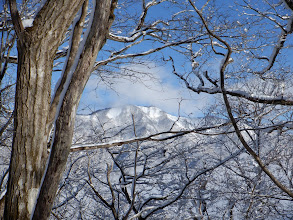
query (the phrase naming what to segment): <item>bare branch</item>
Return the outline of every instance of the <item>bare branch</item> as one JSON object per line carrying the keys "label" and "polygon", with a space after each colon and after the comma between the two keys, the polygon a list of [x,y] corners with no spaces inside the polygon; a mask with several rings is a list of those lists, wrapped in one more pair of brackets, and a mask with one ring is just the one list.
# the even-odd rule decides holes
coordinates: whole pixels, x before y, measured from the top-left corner
{"label": "bare branch", "polygon": [[130,54],[120,55],[108,58],[108,59],[97,62],[96,63],[94,67],[94,70],[97,70],[100,66],[108,64],[108,63],[116,60],[123,59],[131,58],[145,56],[159,51],[169,47],[176,46],[183,44],[195,43],[201,40],[198,36],[197,38],[191,38],[189,39],[176,42],[167,43],[159,47],[142,52],[134,54]]}
{"label": "bare branch", "polygon": [[172,204],[178,200],[189,186],[191,184],[199,177],[204,174],[214,170],[219,167],[221,166],[233,158],[239,155],[245,148],[243,147],[223,160],[220,161],[216,164],[193,175],[182,188],[174,198],[173,198],[169,201],[167,201],[163,204],[158,206],[154,209],[146,214],[144,217],[145,218],[149,217],[157,211],[163,209],[168,206]]}
{"label": "bare branch", "polygon": [[24,28],[18,11],[17,6],[16,0],[10,0],[8,1],[9,3],[11,16],[14,28],[16,32],[18,37],[23,44],[22,33],[24,30]]}
{"label": "bare branch", "polygon": [[[115,146],[119,146],[132,143],[145,141],[149,140],[150,141],[154,141],[159,142],[175,138],[175,137],[179,137],[190,133],[194,133],[211,129],[215,128],[219,128],[228,124],[229,123],[222,123],[224,124],[220,124],[212,126],[206,127],[202,127],[186,131],[170,131],[157,133],[146,137],[132,138],[134,139],[119,141],[110,143],[100,144],[77,145],[73,145],[69,151],[74,152],[84,150],[90,150],[104,148],[109,148]],[[163,136],[169,134],[174,134],[166,137],[161,137],[159,136]]]}
{"label": "bare branch", "polygon": [[155,1],[157,0],[153,0],[147,4],[146,5],[144,1],[143,4],[143,11],[140,17],[139,22],[136,28],[136,30],[140,30],[144,24],[146,16],[147,16],[148,11],[151,7],[159,4],[165,1],[166,0]]}
{"label": "bare branch", "polygon": [[283,31],[279,38],[279,39],[276,45],[273,50],[268,62],[268,65],[262,70],[258,72],[253,72],[258,75],[263,75],[273,67],[276,59],[284,45],[287,38],[288,33]]}
{"label": "bare branch", "polygon": [[14,117],[14,112],[12,112],[7,122],[1,127],[0,132],[0,136],[2,136],[2,135],[6,130],[7,128],[11,123]]}
{"label": "bare branch", "polygon": [[[290,97],[285,97],[283,96],[279,97],[250,94],[248,92],[239,90],[229,90],[225,89],[226,94],[232,96],[236,97],[243,98],[252,102],[266,104],[278,105],[291,106],[293,105],[293,100],[290,99]],[[173,74],[175,75],[183,81],[188,89],[199,94],[199,93],[216,94],[223,94],[222,89],[218,87],[218,84],[214,81],[210,79],[208,79],[208,75],[206,75],[206,78],[215,86],[211,88],[201,86],[195,87],[192,86],[186,78],[178,73],[177,72],[175,68],[174,61],[172,57],[170,57],[170,59],[172,63],[173,70]]]}
{"label": "bare branch", "polygon": [[[201,12],[199,11],[191,0],[189,0],[190,3],[200,17],[205,27],[209,34],[217,39],[221,42],[226,46],[227,52],[225,58],[224,58],[220,67],[220,89],[221,87],[223,97],[227,112],[234,128],[237,135],[240,141],[243,145],[244,147],[250,154],[258,164],[260,167],[279,188],[288,195],[293,198],[293,192],[288,189],[287,187],[280,183],[274,175],[270,172],[266,166],[261,160],[259,156],[253,151],[245,140],[239,128],[238,127],[237,122],[233,115],[232,111],[228,98],[228,94],[225,88],[225,70],[227,66],[229,63],[229,59],[232,53],[232,50],[228,43],[221,38],[210,31],[205,20],[201,14]],[[280,44],[280,45],[276,54],[276,57],[279,51],[282,47],[284,43],[281,39]],[[270,60],[275,60],[275,57],[272,59]],[[286,37],[284,40],[285,41]]]}
{"label": "bare branch", "polygon": [[83,25],[87,14],[88,4],[88,0],[85,0],[83,4],[81,10],[80,15],[73,25],[72,37],[71,38],[69,54],[67,50],[67,61],[65,65],[64,70],[62,73],[62,77],[52,100],[47,121],[47,126],[50,127],[54,120],[56,113],[57,107],[59,103],[60,97],[63,90],[70,71],[73,65],[77,55],[78,49],[80,45],[80,41],[83,30]]}
{"label": "bare branch", "polygon": [[274,19],[266,14],[267,13],[264,13],[257,9],[251,6],[251,4],[250,4],[246,1],[244,0],[244,1],[249,9],[253,10],[254,11],[263,17],[264,17],[276,24],[276,25],[282,29],[282,32],[286,32],[286,29],[278,22],[276,21],[278,20]]}

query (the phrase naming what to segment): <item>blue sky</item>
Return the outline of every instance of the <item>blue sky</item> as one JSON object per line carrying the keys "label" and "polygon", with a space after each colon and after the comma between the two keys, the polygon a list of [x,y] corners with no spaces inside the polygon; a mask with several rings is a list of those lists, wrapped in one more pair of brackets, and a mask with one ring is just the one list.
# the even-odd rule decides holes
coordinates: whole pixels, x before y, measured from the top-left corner
{"label": "blue sky", "polygon": [[[129,104],[134,105],[155,106],[173,115],[178,115],[178,114],[191,117],[202,116],[202,110],[211,102],[213,102],[213,97],[206,94],[197,94],[190,92],[180,80],[172,73],[172,69],[170,63],[164,66],[160,61],[156,62],[156,55],[152,55],[144,59],[149,59],[149,66],[139,65],[129,63],[127,67],[128,69],[137,70],[137,72],[144,72],[152,75],[152,77],[142,77],[141,80],[128,80],[124,78],[114,79],[110,88],[93,75],[89,81],[82,97],[79,110],[80,113],[91,111],[103,108],[115,107]],[[162,3],[161,5],[153,7],[148,14],[151,20],[164,17],[170,19],[173,13],[182,10],[174,7],[168,7],[168,3]],[[178,68],[183,71],[191,71],[191,66],[190,62],[185,60],[184,56],[181,55],[172,50],[166,49],[160,52],[166,57],[171,55],[182,65]],[[129,52],[144,51],[151,49],[153,45],[150,43],[144,43],[140,49],[134,48]],[[109,47],[113,45],[113,42],[108,41],[105,47]],[[220,60],[215,60],[215,66],[219,65]],[[138,7],[131,9],[138,11]]]}
{"label": "blue sky", "polygon": [[[209,104],[213,103],[215,99],[210,95],[193,93],[187,90],[184,84],[178,80],[179,79],[172,74],[172,68],[170,67],[170,63],[165,66],[158,61],[153,57],[146,58],[152,68],[137,64],[124,64],[129,69],[152,74],[153,77],[142,77],[141,80],[128,80],[124,78],[114,78],[110,89],[105,83],[101,82],[97,76],[93,75],[90,79],[86,87],[80,103],[79,113],[88,113],[100,109],[129,104],[135,105],[152,106],[158,107],[171,114],[177,115],[180,104],[180,115],[201,116],[202,114],[202,110]],[[175,52],[170,50],[165,50],[164,54],[167,56],[170,54],[179,60],[178,70],[182,72],[191,70],[191,63],[184,61],[185,57],[181,56]],[[179,9],[164,7],[155,7],[150,12],[151,19],[159,14],[162,17],[166,16],[171,17],[170,10],[175,11]],[[215,59],[208,62],[208,67],[215,72],[217,72],[221,59]],[[52,79],[53,85],[57,82],[60,72],[55,72]],[[288,54],[288,57],[293,57],[293,48],[291,42],[291,49],[287,50]],[[109,48],[112,46],[116,47],[117,45],[108,41],[105,48]],[[147,50],[151,45],[146,44],[139,50]],[[230,1],[215,1],[218,3],[228,5]],[[98,60],[101,59],[103,54],[99,53]],[[198,1],[197,4],[201,5],[203,1]],[[225,10],[224,7],[219,7],[219,10]],[[238,13],[235,9],[235,17]],[[134,8],[131,10],[135,10],[138,8]],[[271,53],[266,51],[264,52]]]}
{"label": "blue sky", "polygon": [[[86,106],[91,106],[92,110],[96,110],[101,108],[105,108],[129,104],[149,106],[156,106],[172,114],[177,115],[180,103],[180,115],[202,116],[202,110],[208,105],[214,103],[215,99],[212,95],[203,94],[199,94],[188,91],[183,83],[179,82],[178,78],[173,75],[170,65],[157,67],[157,63],[152,59],[153,65],[151,65],[154,68],[150,69],[142,65],[129,64],[128,68],[141,72],[145,71],[151,73],[157,79],[156,81],[151,78],[143,78],[142,81],[135,81],[135,82],[123,79],[116,80],[112,85],[112,89],[110,89],[103,83],[98,80],[94,77],[91,78],[86,88],[81,102],[80,109],[86,109]],[[191,71],[191,63],[183,56],[171,50],[162,51],[167,57],[169,53],[178,61],[179,60],[177,67],[180,73]],[[235,19],[239,19],[243,24],[243,32],[252,32],[258,29],[260,27],[254,27],[246,24],[245,16],[240,17],[240,11],[235,6],[229,12],[235,13]],[[218,75],[221,56],[213,60],[209,60],[206,66],[212,72]],[[170,10],[175,11],[179,9],[170,8],[154,7],[155,10],[151,11],[156,16],[171,16]],[[225,16],[226,8],[222,6],[229,6],[230,1],[215,1],[219,5],[218,9],[222,11]],[[288,58],[293,57],[293,48],[286,50],[287,55]],[[270,55],[272,51],[273,45],[269,50],[265,50],[262,55]],[[198,7],[205,1],[197,1],[196,3]],[[256,7],[263,9],[261,3],[257,3]],[[238,54],[234,52],[233,57],[239,58]],[[257,68],[261,68],[261,66],[256,66],[252,63],[251,65]],[[257,13],[251,11],[252,15]],[[281,29],[277,29],[278,34]],[[194,83],[196,87],[198,82]],[[287,43],[291,43],[289,39]],[[242,62],[237,60],[240,64]],[[237,1],[241,3],[243,1]]]}

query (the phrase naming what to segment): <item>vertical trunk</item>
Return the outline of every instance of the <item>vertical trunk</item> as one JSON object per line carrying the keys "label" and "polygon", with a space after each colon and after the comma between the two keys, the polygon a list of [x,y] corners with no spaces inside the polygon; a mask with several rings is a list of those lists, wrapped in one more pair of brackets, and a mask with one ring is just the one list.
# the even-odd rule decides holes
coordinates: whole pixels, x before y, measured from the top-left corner
{"label": "vertical trunk", "polygon": [[9,1],[12,20],[18,39],[18,65],[15,104],[14,133],[6,198],[5,200],[4,219],[30,219],[38,194],[47,161],[47,140],[49,133],[49,129],[47,125],[47,119],[50,107],[51,81],[51,77],[54,57],[57,49],[66,31],[83,3],[81,0],[67,0],[61,1],[47,0],[43,7],[35,18],[32,27],[24,28],[17,10],[16,4],[16,0]]}
{"label": "vertical trunk", "polygon": [[[22,45],[18,44],[18,66],[16,92],[15,105],[15,116],[14,123],[15,131],[14,135],[10,167],[10,173],[6,198],[13,198],[6,200],[5,216],[9,219],[29,219],[36,199],[44,170],[47,154],[47,139],[46,120],[50,102],[51,76],[50,74],[52,66],[49,58],[46,53],[42,51],[37,54],[36,45],[27,35],[26,44]],[[40,47],[44,50],[47,49]]]}
{"label": "vertical trunk", "polygon": [[114,18],[113,12],[117,2],[109,0],[99,0],[101,1],[96,1],[93,18],[89,33],[86,39],[85,44],[80,55],[78,55],[76,62],[78,62],[73,74],[69,85],[64,96],[55,125],[55,135],[47,169],[44,178],[36,205],[32,220],[46,219],[49,217],[58,186],[67,162],[67,158],[69,154],[72,141],[76,112],[81,95],[89,78],[98,53],[105,43],[109,32],[109,30]]}
{"label": "vertical trunk", "polygon": [[[15,134],[14,134],[9,176],[5,206],[4,219],[47,219],[50,215],[51,210],[60,179],[66,164],[72,140],[76,110],[84,87],[90,75],[98,53],[106,41],[110,26],[113,21],[113,11],[117,1],[105,0],[96,1],[93,20],[89,32],[80,54],[76,58],[71,80],[64,97],[60,100],[61,108],[55,112],[58,116],[55,127],[55,136],[47,169],[45,172],[47,157],[48,119],[50,107],[51,77],[54,56],[63,36],[83,2],[79,0],[68,0],[60,1],[48,0],[35,19],[32,27],[24,29],[17,11],[16,0],[10,0],[11,15],[18,38],[18,64],[15,106]],[[44,181],[41,181],[45,171]],[[32,217],[33,208],[34,212]]]}

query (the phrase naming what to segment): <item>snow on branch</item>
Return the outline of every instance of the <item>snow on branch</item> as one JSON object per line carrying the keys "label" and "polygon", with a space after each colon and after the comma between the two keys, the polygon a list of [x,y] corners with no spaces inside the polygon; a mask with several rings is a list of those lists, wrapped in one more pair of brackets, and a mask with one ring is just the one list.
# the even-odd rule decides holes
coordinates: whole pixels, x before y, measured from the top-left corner
{"label": "snow on branch", "polygon": [[163,23],[164,25],[168,25],[169,24],[161,20],[158,20],[147,26],[143,28],[148,11],[151,7],[159,4],[167,0],[155,1],[157,0],[153,0],[149,2],[146,5],[144,1],[143,2],[143,11],[140,16],[139,21],[137,25],[132,32],[131,36],[129,37],[123,36],[119,36],[112,33],[109,33],[108,38],[115,41],[127,43],[136,41],[140,37],[148,34],[147,31],[149,30],[153,30],[154,32],[154,29],[158,24]]}
{"label": "snow on branch", "polygon": [[[256,103],[269,104],[276,105],[293,106],[293,101],[290,97],[278,96],[279,97],[274,96],[260,95],[255,94],[244,91],[238,90],[233,90],[225,89],[227,95],[228,95],[245,99]],[[178,73],[177,72],[175,68],[174,62],[172,57],[169,58],[172,62],[173,70],[173,74],[175,75],[183,81],[188,89],[196,93],[218,94],[222,94],[223,93],[221,88],[217,86],[216,82],[215,81],[211,81],[211,79],[207,79],[215,86],[211,87],[203,87],[201,83],[198,87],[196,87],[192,86],[188,80],[182,75]]]}
{"label": "snow on branch", "polygon": [[77,65],[78,65],[79,59],[83,49],[87,37],[90,29],[93,18],[93,12],[90,18],[89,25],[85,33],[82,41],[80,43],[80,38],[82,34],[83,28],[82,24],[83,24],[87,14],[88,2],[89,1],[85,1],[82,6],[77,16],[73,22],[73,28],[71,32],[70,40],[68,48],[65,48],[61,51],[57,51],[56,57],[66,55],[66,58],[61,75],[55,87],[55,92],[52,97],[48,120],[47,123],[49,127],[56,120],[59,113],[60,109],[66,90],[67,90],[71,80],[71,78]]}
{"label": "snow on branch", "polygon": [[151,1],[146,4],[145,3],[143,0],[143,11],[140,17],[139,22],[135,30],[137,30],[141,29],[141,28],[143,25],[145,21],[145,19],[147,15],[149,8],[153,6],[157,5],[167,0],[156,1],[158,0],[153,0]]}
{"label": "snow on branch", "polygon": [[138,32],[136,33],[130,37],[120,36],[115,35],[111,33],[110,32],[108,38],[115,41],[122,42],[126,43],[133,42],[139,38],[143,35],[143,32]]}
{"label": "snow on branch", "polygon": [[116,146],[120,146],[126,144],[145,141],[155,141],[157,142],[164,141],[178,137],[188,134],[192,133],[196,133],[213,129],[217,129],[224,126],[228,125],[230,123],[223,123],[221,124],[217,124],[212,126],[196,128],[191,130],[179,131],[171,131],[161,132],[144,137],[139,137],[126,140],[116,141],[111,142],[107,143],[97,144],[75,144],[71,147],[70,151],[73,152],[85,150],[90,150],[104,148],[108,148]]}
{"label": "snow on branch", "polygon": [[[167,25],[169,24],[161,20],[157,20],[159,21],[156,21],[150,25],[140,30],[135,30],[130,37],[123,36],[119,36],[112,33],[109,33],[108,38],[114,41],[120,42],[127,43],[133,42],[139,38],[146,35],[149,35],[155,31],[157,31],[155,27],[159,24],[161,23],[165,25]],[[148,30],[152,30],[148,32],[147,32]]]}
{"label": "snow on branch", "polygon": [[[179,131],[171,131],[162,132],[143,137],[138,137],[127,139],[129,140],[114,141],[106,143],[95,144],[73,144],[70,150],[72,152],[82,151],[85,150],[104,149],[122,145],[140,142],[147,141],[153,141],[157,142],[164,141],[172,139],[183,136],[188,134],[195,133],[202,135],[217,135],[233,133],[236,131],[227,131],[214,133],[206,132],[214,129],[218,129],[225,126],[230,125],[230,121],[225,123],[217,124],[213,126],[197,128],[189,130]],[[249,128],[239,129],[242,131],[249,131],[262,130],[269,133],[275,130],[279,130],[285,128],[291,129],[293,126],[293,121],[288,121],[286,122],[282,122],[268,126],[263,127]]]}
{"label": "snow on branch", "polygon": [[24,28],[31,27],[33,26],[33,23],[34,19],[24,19],[23,21],[22,19],[22,24]]}

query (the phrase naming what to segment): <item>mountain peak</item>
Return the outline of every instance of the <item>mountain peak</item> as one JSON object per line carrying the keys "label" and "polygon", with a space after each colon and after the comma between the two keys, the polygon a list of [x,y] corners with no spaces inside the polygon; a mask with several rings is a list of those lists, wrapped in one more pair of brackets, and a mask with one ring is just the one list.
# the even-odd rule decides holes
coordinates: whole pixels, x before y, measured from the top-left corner
{"label": "mountain peak", "polygon": [[96,136],[100,133],[103,134],[107,133],[106,136],[108,137],[112,137],[115,139],[125,139],[134,137],[134,127],[135,125],[136,135],[141,137],[160,132],[169,131],[170,129],[181,130],[185,130],[189,129],[193,127],[194,121],[186,118],[180,118],[171,115],[156,107],[152,106],[148,107],[144,106],[127,105],[125,106],[117,107],[100,110],[93,113],[89,115],[78,115],[76,119],[76,130],[77,136],[81,137],[85,137]]}

